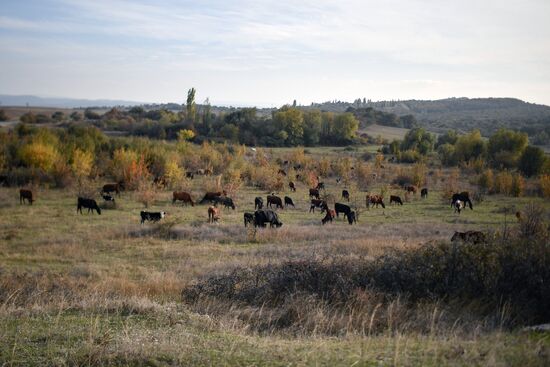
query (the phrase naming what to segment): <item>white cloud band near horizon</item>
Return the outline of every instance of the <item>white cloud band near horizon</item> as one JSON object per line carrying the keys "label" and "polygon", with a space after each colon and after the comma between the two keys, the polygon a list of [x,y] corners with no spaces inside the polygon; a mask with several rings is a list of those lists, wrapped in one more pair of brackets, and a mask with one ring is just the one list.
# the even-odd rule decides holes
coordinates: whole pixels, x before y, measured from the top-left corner
{"label": "white cloud band near horizon", "polygon": [[198,102],[208,97],[211,101],[247,105],[272,106],[297,101],[304,104],[329,100],[351,100],[364,97],[374,100],[397,99],[434,99],[450,97],[516,97],[530,102],[550,104],[550,25],[547,19],[550,14],[550,0],[463,1],[395,0],[381,2],[369,1],[272,1],[135,1],[33,0],[5,4],[0,20],[0,94],[30,94],[95,99],[119,99],[152,102],[183,102],[188,88],[196,87]]}

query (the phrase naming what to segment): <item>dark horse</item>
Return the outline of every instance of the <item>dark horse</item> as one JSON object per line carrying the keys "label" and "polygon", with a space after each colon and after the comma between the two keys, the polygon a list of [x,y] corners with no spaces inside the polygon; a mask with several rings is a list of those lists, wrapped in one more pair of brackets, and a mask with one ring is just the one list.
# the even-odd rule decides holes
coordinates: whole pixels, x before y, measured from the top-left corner
{"label": "dark horse", "polygon": [[451,207],[459,200],[463,202],[466,206],[466,204],[471,208],[469,209],[473,210],[473,205],[470,199],[469,194],[468,192],[460,192],[462,193],[457,193],[453,194],[451,203]]}

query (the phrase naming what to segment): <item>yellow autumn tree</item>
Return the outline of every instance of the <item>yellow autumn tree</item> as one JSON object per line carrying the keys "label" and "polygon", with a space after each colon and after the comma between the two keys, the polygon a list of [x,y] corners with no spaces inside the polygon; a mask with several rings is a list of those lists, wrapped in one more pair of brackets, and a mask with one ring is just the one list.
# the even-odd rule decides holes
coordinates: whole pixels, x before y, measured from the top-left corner
{"label": "yellow autumn tree", "polygon": [[19,151],[19,155],[20,159],[24,162],[24,164],[30,167],[40,169],[46,172],[51,170],[58,157],[58,153],[56,148],[52,145],[46,143],[38,142],[33,142],[23,146]]}
{"label": "yellow autumn tree", "polygon": [[79,178],[85,177],[89,176],[92,170],[94,161],[93,156],[90,152],[88,152],[78,149],[76,149],[73,154],[73,159],[71,165],[71,169],[74,175]]}

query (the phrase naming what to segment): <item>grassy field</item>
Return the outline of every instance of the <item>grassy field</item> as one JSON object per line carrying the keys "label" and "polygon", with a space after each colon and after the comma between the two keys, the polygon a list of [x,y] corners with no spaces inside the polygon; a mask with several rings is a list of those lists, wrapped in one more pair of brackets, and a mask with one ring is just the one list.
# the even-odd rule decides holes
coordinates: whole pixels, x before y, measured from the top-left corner
{"label": "grassy field", "polygon": [[375,138],[380,136],[384,139],[391,141],[395,139],[402,140],[406,134],[410,129],[393,127],[378,125],[370,125],[361,131],[366,133]]}
{"label": "grassy field", "polygon": [[[365,193],[352,188],[351,204],[360,210],[359,223],[351,227],[342,218],[322,227],[320,213],[309,213],[307,187],[299,183],[297,193],[283,192],[294,199],[296,207],[278,211],[284,227],[277,229],[261,229],[256,232],[243,227],[243,211],[253,211],[254,196],[265,197],[266,193],[245,186],[235,198],[237,210],[223,209],[220,224],[207,224],[207,205],[186,206],[172,205],[169,190],[161,192],[151,210],[164,210],[169,214],[162,225],[139,225],[139,213],[143,208],[133,193],[125,192],[117,199],[117,209],[103,209],[102,215],[76,213],[76,190],[37,190],[33,206],[19,205],[17,188],[0,188],[0,359],[0,363],[11,366],[50,365],[367,365],[524,365],[542,366],[550,363],[550,337],[546,334],[489,326],[482,320],[470,320],[466,310],[460,319],[449,320],[444,305],[428,305],[415,322],[423,327],[411,326],[405,315],[408,311],[398,300],[380,309],[386,323],[374,327],[376,310],[366,314],[364,327],[351,327],[334,311],[334,319],[326,319],[332,311],[313,308],[320,326],[298,332],[281,329],[261,330],[252,326],[253,310],[233,304],[191,305],[182,302],[181,291],[203,278],[237,268],[246,268],[298,259],[355,258],[375,258],[393,249],[411,248],[430,241],[448,241],[454,232],[466,230],[502,231],[505,226],[515,226],[515,217],[504,214],[503,207],[520,208],[534,200],[550,211],[550,203],[537,198],[508,198],[489,196],[472,210],[456,215],[442,197],[445,182],[431,182],[429,198],[413,197],[402,206],[365,209]],[[327,192],[339,201],[342,187],[327,179]],[[193,180],[193,195],[196,200],[202,195],[202,178]],[[383,173],[372,185],[371,192],[378,192],[387,180]],[[390,189],[389,193],[404,196],[400,189]],[[323,154],[323,150],[312,149],[311,154]]]}

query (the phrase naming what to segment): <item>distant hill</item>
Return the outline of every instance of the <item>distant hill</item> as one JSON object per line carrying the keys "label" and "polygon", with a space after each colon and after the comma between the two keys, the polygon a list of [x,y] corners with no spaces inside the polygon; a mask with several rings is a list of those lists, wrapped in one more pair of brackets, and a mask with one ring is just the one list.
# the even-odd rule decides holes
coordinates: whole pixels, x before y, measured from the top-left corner
{"label": "distant hill", "polygon": [[99,100],[77,99],[58,97],[41,97],[30,95],[6,95],[0,94],[0,106],[22,106],[45,107],[70,108],[105,107],[126,106],[134,106],[144,104],[141,102],[119,100],[97,99]]}

